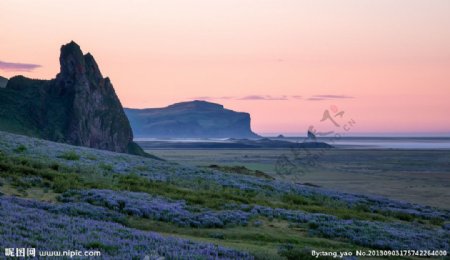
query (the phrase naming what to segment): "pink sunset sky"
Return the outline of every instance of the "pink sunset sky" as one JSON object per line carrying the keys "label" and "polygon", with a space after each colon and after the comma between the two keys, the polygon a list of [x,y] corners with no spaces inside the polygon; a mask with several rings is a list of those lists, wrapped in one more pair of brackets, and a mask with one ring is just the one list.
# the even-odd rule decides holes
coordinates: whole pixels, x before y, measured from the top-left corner
{"label": "pink sunset sky", "polygon": [[20,74],[34,78],[51,79],[59,70],[59,47],[72,40],[79,44],[84,52],[91,52],[96,59],[104,76],[110,77],[122,104],[134,108],[161,107],[177,102],[199,99],[220,103],[230,109],[252,113],[252,129],[258,133],[304,133],[310,125],[330,129],[330,124],[319,122],[324,111],[332,106],[345,111],[343,121],[353,119],[356,123],[350,131],[356,133],[450,133],[450,0],[351,0],[333,1],[311,0],[123,0],[70,1],[58,0],[0,0],[0,76],[9,77]]}

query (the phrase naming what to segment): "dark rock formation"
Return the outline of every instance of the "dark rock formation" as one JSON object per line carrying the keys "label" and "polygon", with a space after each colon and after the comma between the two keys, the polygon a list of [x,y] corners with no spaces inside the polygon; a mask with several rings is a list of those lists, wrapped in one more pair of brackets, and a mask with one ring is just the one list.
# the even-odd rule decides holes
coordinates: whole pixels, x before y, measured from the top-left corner
{"label": "dark rock formation", "polygon": [[34,80],[19,76],[11,78],[6,88],[0,91],[0,129],[40,137],[46,139],[77,145],[119,152],[144,153],[139,147],[132,142],[133,138],[132,130],[119,100],[109,79],[103,77],[92,55],[88,53],[84,56],[77,43],[71,42],[61,47],[60,64],[60,73],[52,80]]}
{"label": "dark rock formation", "polygon": [[125,109],[125,112],[129,119],[134,132],[136,136],[143,137],[190,138],[258,138],[259,136],[252,132],[250,124],[251,119],[249,113],[237,112],[225,108],[221,105],[204,101],[193,101],[174,104],[164,108],[134,109]]}
{"label": "dark rock formation", "polygon": [[0,88],[2,88],[6,87],[7,83],[8,83],[8,79],[1,76],[0,77]]}
{"label": "dark rock formation", "polygon": [[316,136],[312,131],[308,130],[307,133],[307,139],[312,141],[316,141]]}
{"label": "dark rock formation", "polygon": [[83,55],[79,47],[76,43],[72,42],[61,47],[61,54],[60,59],[61,69],[55,80],[54,91],[58,96],[69,96],[71,103],[67,119],[67,130],[65,138],[67,142],[78,145],[91,147],[120,152],[127,151],[128,144],[132,142],[133,134],[120,102],[109,79],[103,77],[92,55],[90,54]]}

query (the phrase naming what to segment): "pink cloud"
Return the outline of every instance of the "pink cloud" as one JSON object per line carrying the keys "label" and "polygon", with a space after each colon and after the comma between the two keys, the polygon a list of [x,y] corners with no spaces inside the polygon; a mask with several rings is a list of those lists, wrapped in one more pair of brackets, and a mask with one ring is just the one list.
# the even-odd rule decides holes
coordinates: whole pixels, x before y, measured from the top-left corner
{"label": "pink cloud", "polygon": [[25,71],[27,72],[32,71],[40,67],[41,67],[41,65],[35,64],[20,63],[8,62],[0,61],[0,70],[9,71]]}

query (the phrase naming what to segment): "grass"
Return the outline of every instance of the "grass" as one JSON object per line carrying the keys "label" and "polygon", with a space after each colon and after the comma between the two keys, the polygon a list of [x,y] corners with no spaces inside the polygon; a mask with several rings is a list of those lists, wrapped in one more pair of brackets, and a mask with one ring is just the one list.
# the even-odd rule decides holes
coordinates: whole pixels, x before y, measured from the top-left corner
{"label": "grass", "polygon": [[345,242],[335,241],[323,238],[309,237],[306,233],[306,228],[296,229],[289,228],[287,222],[282,221],[262,219],[263,224],[259,227],[235,227],[224,229],[197,229],[178,227],[162,222],[139,218],[130,217],[127,222],[127,226],[144,230],[150,230],[159,232],[168,235],[175,235],[197,241],[217,243],[226,246],[248,251],[255,255],[258,259],[277,259],[281,257],[278,252],[280,245],[286,244],[290,244],[296,247],[308,247],[326,250],[343,250],[345,249],[352,250],[361,248]]}
{"label": "grass", "polygon": [[[102,189],[121,190],[137,192],[144,192],[177,200],[185,200],[189,205],[198,206],[214,209],[221,209],[225,205],[231,203],[268,206],[317,213],[323,213],[333,215],[343,219],[351,219],[389,221],[395,220],[412,221],[416,219],[414,216],[403,213],[396,214],[381,212],[375,213],[370,211],[362,205],[358,207],[350,207],[343,203],[322,195],[302,196],[290,193],[277,195],[272,194],[268,195],[249,190],[243,190],[211,184],[203,185],[200,179],[198,185],[202,188],[181,186],[177,183],[171,183],[151,180],[133,173],[129,174],[102,174],[106,167],[92,168],[72,168],[54,163],[44,163],[21,157],[8,157],[0,155],[0,176],[22,192],[32,187],[51,189],[55,193],[62,193],[71,189]],[[34,176],[42,178],[39,182],[31,183],[24,180],[28,176]],[[440,224],[439,220],[422,220],[431,224]]]}
{"label": "grass", "polygon": [[57,157],[60,158],[67,160],[76,161],[80,159],[80,154],[79,156],[76,152],[72,151],[69,151],[65,152],[59,156]]}
{"label": "grass", "polygon": [[231,173],[240,174],[245,175],[254,176],[267,179],[274,180],[275,178],[268,174],[262,171],[258,170],[252,170],[244,166],[235,165],[231,166],[211,164],[211,165],[205,167],[207,168],[222,171],[220,172]]}
{"label": "grass", "polygon": [[26,151],[27,151],[27,147],[23,145],[20,145],[16,147],[13,151],[17,153],[22,153]]}
{"label": "grass", "polygon": [[85,157],[89,160],[96,161],[98,159],[95,155],[89,154],[88,153]]}
{"label": "grass", "polygon": [[113,170],[113,166],[111,164],[101,163],[100,162],[99,167],[102,169],[107,172],[112,172]]}
{"label": "grass", "polygon": [[327,150],[318,160],[316,166],[306,168],[306,174],[300,175],[281,176],[276,174],[275,169],[276,160],[282,155],[290,155],[290,151],[285,149],[178,149],[156,149],[149,151],[159,157],[185,165],[202,166],[214,165],[231,167],[237,165],[243,166],[254,171],[258,170],[266,173],[273,177],[301,183],[309,183],[330,189],[346,192],[371,195],[379,195],[395,199],[446,209],[450,209],[450,205],[443,197],[450,196],[448,185],[450,181],[450,156],[448,151],[432,150],[363,150],[337,149]]}
{"label": "grass", "polygon": [[272,204],[263,201],[255,200],[256,195],[255,192],[248,191],[231,188],[224,188],[219,186],[215,186],[212,188],[203,190],[189,189],[172,184],[158,181],[152,181],[135,174],[131,174],[129,175],[116,175],[118,180],[117,185],[118,189],[139,192],[146,192],[150,194],[155,194],[160,195],[174,199],[182,200],[182,199],[186,200],[189,204],[198,205],[214,209],[218,209],[228,203],[240,203],[247,204],[258,203],[269,206]]}
{"label": "grass", "polygon": [[59,194],[54,192],[53,190],[46,188],[36,187],[32,187],[22,191],[18,190],[17,187],[15,187],[7,183],[3,185],[0,189],[2,194],[6,195],[23,197],[43,201],[53,202],[57,202],[57,198]]}
{"label": "grass", "polygon": [[[409,222],[419,220],[407,214],[394,215],[381,212],[373,213],[364,204],[351,208],[328,197],[318,195],[306,196],[291,193],[277,194],[266,194],[232,188],[226,188],[206,182],[199,178],[195,184],[187,185],[183,182],[171,181],[167,182],[153,181],[144,176],[133,173],[129,174],[115,174],[110,171],[113,165],[99,163],[92,166],[68,166],[60,162],[38,160],[25,157],[19,153],[10,155],[0,152],[0,187],[0,192],[9,195],[15,195],[49,201],[55,201],[58,195],[70,189],[93,189],[91,188],[144,192],[178,200],[184,200],[190,205],[216,209],[222,208],[224,204],[235,203],[252,204],[330,214],[342,218],[387,221],[399,220]],[[260,221],[259,225],[250,224],[243,227],[205,228],[189,228],[179,227],[169,223],[134,217],[127,217],[126,226],[139,229],[154,231],[198,241],[209,242],[238,249],[249,251],[259,259],[277,259],[283,256],[288,259],[297,259],[305,256],[305,248],[313,248],[317,250],[353,250],[361,248],[348,242],[309,236],[307,231],[318,227],[303,224],[291,225],[286,221],[259,217],[249,222]],[[437,219],[429,220],[418,219],[426,224],[435,225],[442,225],[442,221]],[[62,153],[70,156],[60,158],[70,161],[74,154],[79,157],[75,150]],[[88,247],[104,250],[114,250],[114,248],[105,248],[100,244],[93,243]],[[144,166],[137,166],[135,170],[146,170]]]}
{"label": "grass", "polygon": [[[48,164],[32,160],[22,157],[6,157],[4,154],[0,153],[0,175],[3,179],[8,180],[10,184],[18,189],[27,189],[32,187],[49,188],[56,193],[61,193],[70,189],[87,188],[89,183],[83,179],[80,175],[74,172],[69,168],[60,166],[60,165],[53,163]],[[39,177],[38,181],[31,183],[25,178],[30,176]]]}
{"label": "grass", "polygon": [[[370,250],[344,241],[337,241],[325,238],[312,237],[307,234],[307,227],[304,226],[295,228],[290,227],[286,221],[278,220],[269,220],[265,218],[260,218],[263,224],[258,227],[246,226],[248,227],[235,227],[224,229],[197,229],[178,227],[162,222],[141,218],[129,217],[126,222],[127,226],[143,230],[155,231],[170,236],[175,236],[189,239],[193,241],[208,242],[250,252],[257,259],[279,259],[284,256],[287,259],[318,259],[316,258],[311,258],[311,249],[318,251],[343,251]],[[409,258],[398,258],[384,258],[387,259],[410,259]],[[328,259],[322,257],[319,259]]]}

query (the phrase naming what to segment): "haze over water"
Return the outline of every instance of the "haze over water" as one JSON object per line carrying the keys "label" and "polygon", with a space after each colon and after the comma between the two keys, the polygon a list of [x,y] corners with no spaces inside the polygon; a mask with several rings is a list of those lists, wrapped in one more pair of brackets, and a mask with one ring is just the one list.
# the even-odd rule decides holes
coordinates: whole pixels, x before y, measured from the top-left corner
{"label": "haze over water", "polygon": [[[441,149],[450,150],[450,137],[341,137],[339,138],[324,137],[316,139],[332,145],[337,148],[350,149]],[[150,138],[140,137],[133,140],[138,141],[159,141],[166,142],[189,143],[202,143],[206,142],[211,143],[222,143],[235,142],[235,140],[224,138]],[[304,141],[306,137],[296,137],[274,138],[270,137],[272,139],[288,141],[295,143]]]}
{"label": "haze over water", "polygon": [[373,149],[450,149],[450,137],[343,137],[339,139],[321,138],[317,139],[322,140],[331,144],[338,148],[364,149],[368,148]]}

